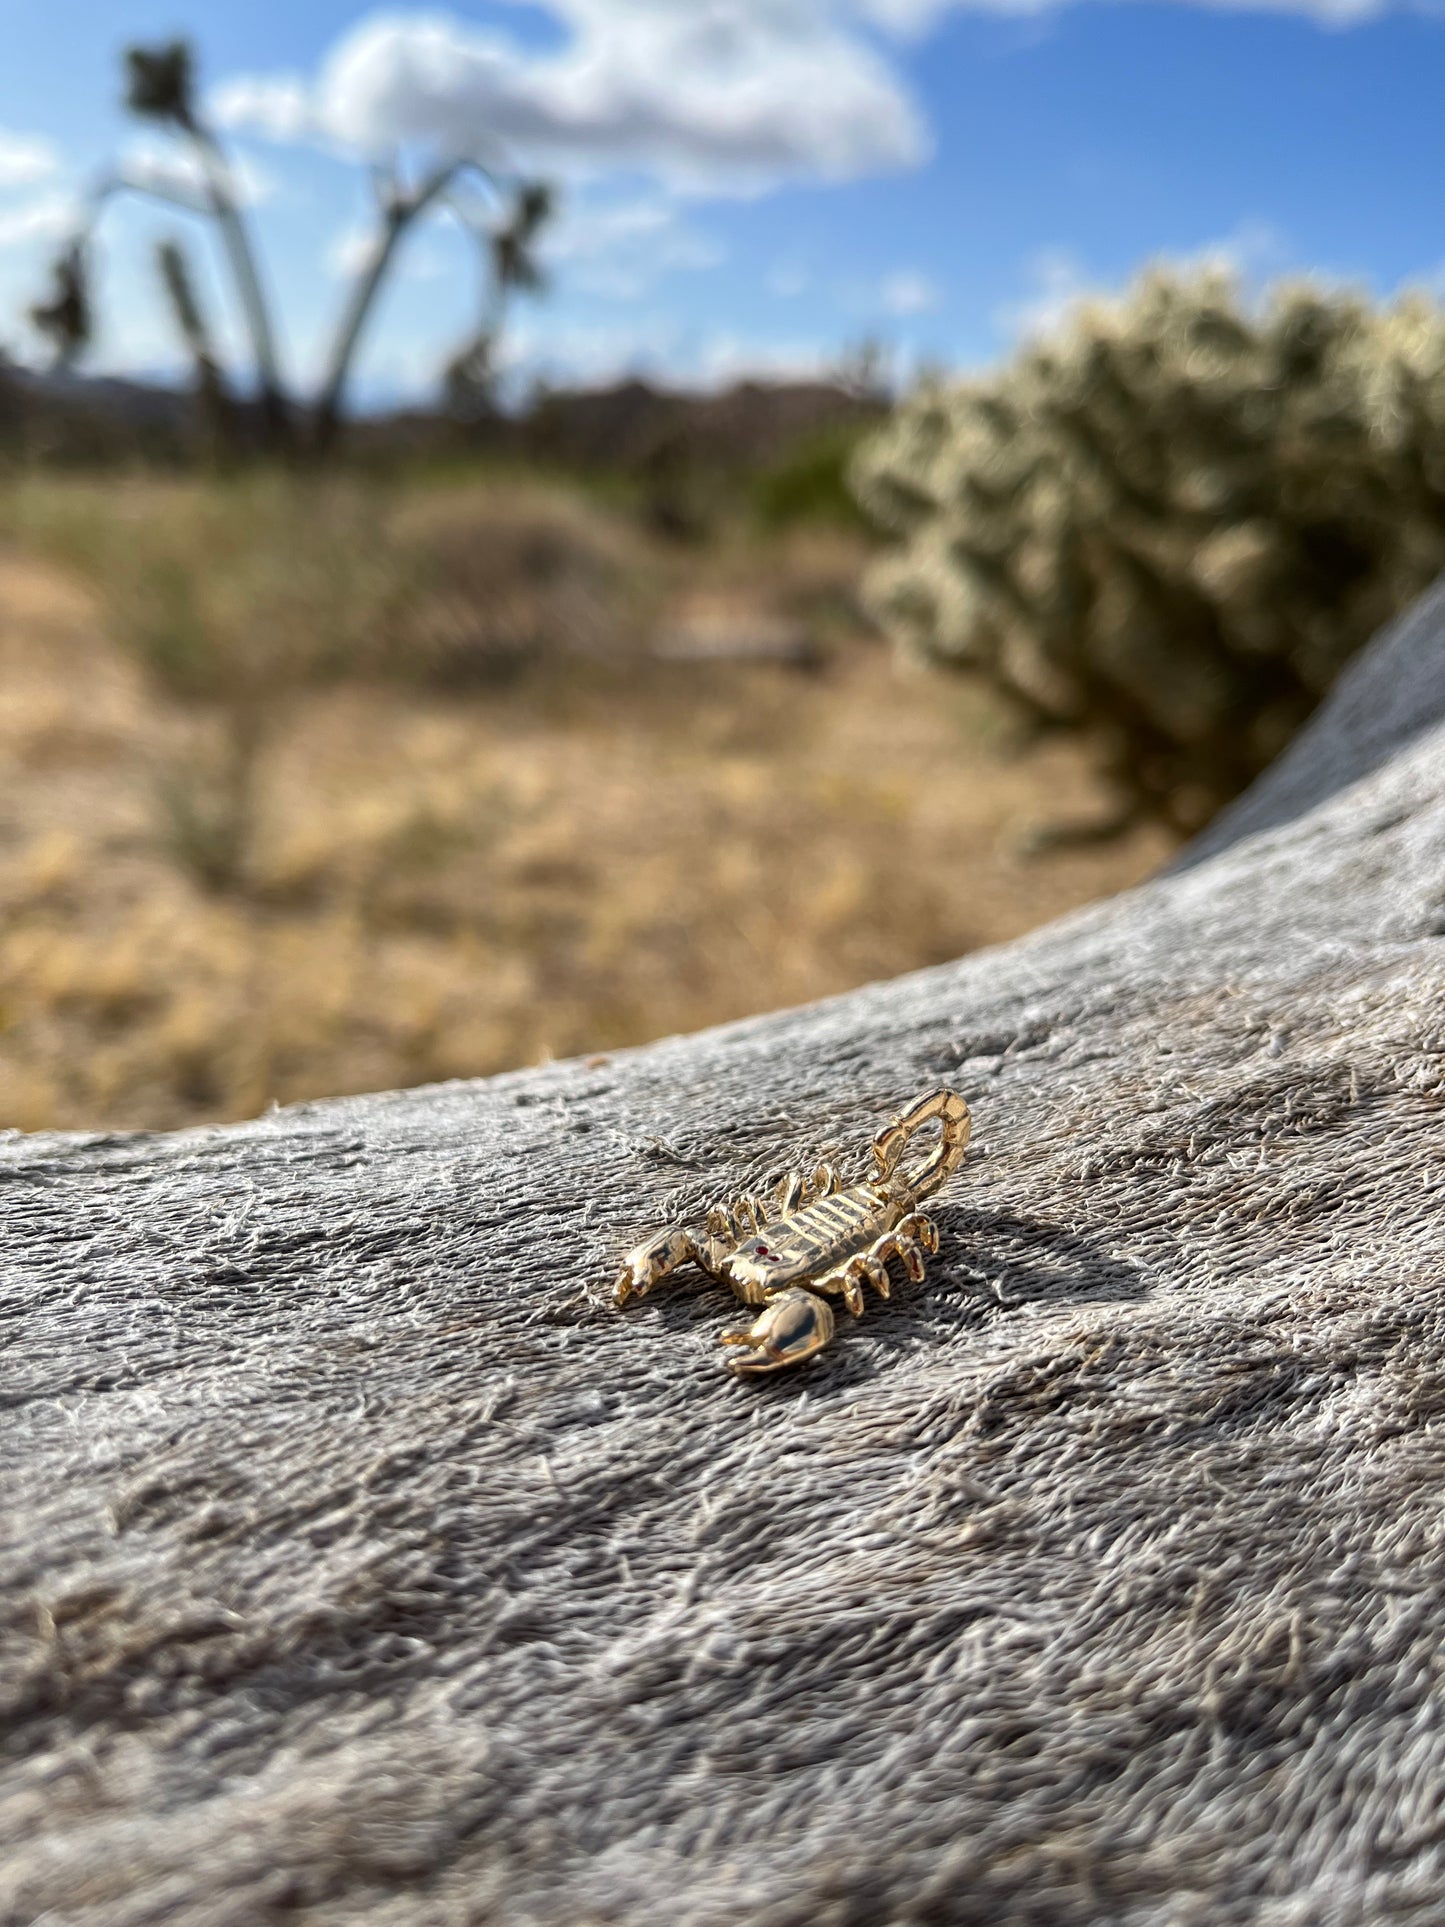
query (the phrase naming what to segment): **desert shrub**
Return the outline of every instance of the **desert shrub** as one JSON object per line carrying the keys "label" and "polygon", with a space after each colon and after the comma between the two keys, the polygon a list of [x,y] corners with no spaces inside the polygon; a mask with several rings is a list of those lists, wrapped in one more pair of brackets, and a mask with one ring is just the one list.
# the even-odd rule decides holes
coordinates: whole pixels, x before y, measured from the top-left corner
{"label": "desert shrub", "polygon": [[751,484],[751,506],[755,519],[764,529],[779,530],[799,524],[819,522],[854,527],[862,521],[859,506],[848,480],[849,469],[860,440],[860,430],[852,423],[834,426],[805,439],[759,472]]}
{"label": "desert shrub", "polygon": [[397,514],[392,537],[405,561],[409,590],[390,612],[380,647],[385,661],[414,680],[449,689],[501,682],[539,663],[564,659],[616,659],[641,646],[647,586],[639,575],[638,561],[618,523],[582,501],[520,490],[510,499],[495,491],[481,498],[469,490],[421,495]]}
{"label": "desert shrub", "polygon": [[55,481],[41,473],[14,486],[6,503],[11,534],[31,549],[67,565],[95,590],[105,627],[175,695],[199,701],[246,700],[325,681],[375,661],[377,643],[409,585],[389,529],[389,503],[382,492],[352,483],[306,483],[281,475],[199,484],[142,476],[105,482]]}
{"label": "desert shrub", "polygon": [[1361,296],[1288,283],[1252,307],[1226,274],[1148,272],[1120,299],[1092,301],[993,375],[954,386],[925,383],[859,451],[852,478],[866,511],[898,540],[867,584],[871,610],[907,651],[982,675],[1035,723],[1085,732],[1130,805],[1187,832],[1204,822],[1270,760],[1324,694],[1349,656],[1445,566],[1445,314],[1422,295],[1379,308]]}
{"label": "desert shrub", "polygon": [[21,481],[7,493],[7,520],[14,537],[72,567],[97,590],[106,627],[176,695],[203,701],[272,703],[281,692],[359,676],[444,688],[495,679],[534,662],[626,648],[638,633],[627,543],[613,518],[543,487],[455,486],[393,490],[350,478],[319,479],[264,475],[202,485],[145,478],[106,484]]}
{"label": "desert shrub", "polygon": [[270,769],[306,695],[342,681],[402,686],[426,696],[501,683],[529,670],[620,658],[644,646],[647,594],[624,528],[601,510],[538,485],[385,488],[353,477],[257,475],[195,484],[143,476],[100,483],[35,475],[14,482],[0,502],[0,516],[12,540],[68,566],[94,590],[104,628],[146,668],[157,693],[173,699],[177,728],[153,750],[153,825],[157,842],[199,887],[218,896],[254,888]]}

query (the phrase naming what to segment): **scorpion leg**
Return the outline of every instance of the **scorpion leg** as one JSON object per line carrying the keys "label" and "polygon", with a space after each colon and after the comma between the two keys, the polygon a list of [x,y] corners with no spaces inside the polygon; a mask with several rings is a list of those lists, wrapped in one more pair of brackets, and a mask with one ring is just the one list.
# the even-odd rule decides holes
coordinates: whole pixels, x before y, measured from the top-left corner
{"label": "scorpion leg", "polygon": [[856,1257],[845,1266],[818,1279],[810,1287],[813,1291],[842,1298],[847,1308],[855,1317],[860,1316],[864,1308],[863,1285],[868,1276],[864,1258]]}
{"label": "scorpion leg", "polygon": [[766,1202],[753,1194],[742,1194],[730,1202],[715,1205],[709,1214],[708,1225],[709,1233],[720,1257],[739,1243],[762,1229],[772,1215]]}
{"label": "scorpion leg", "polygon": [[777,1371],[806,1360],[824,1347],[834,1335],[835,1323],[830,1306],[812,1291],[792,1287],[771,1298],[750,1327],[722,1333],[722,1343],[737,1348],[727,1362],[733,1372],[740,1375],[753,1375]]}
{"label": "scorpion leg", "polygon": [[940,1236],[936,1224],[920,1213],[907,1218],[898,1229],[898,1234],[904,1245],[910,1243],[915,1247],[917,1268],[916,1272],[905,1248],[903,1255],[911,1277],[917,1280],[923,1279],[925,1268],[925,1256],[935,1254],[939,1248]]}
{"label": "scorpion leg", "polygon": [[880,1296],[887,1299],[891,1292],[891,1285],[886,1262],[872,1250],[863,1256],[864,1274],[869,1282],[873,1284]]}
{"label": "scorpion leg", "polygon": [[744,1194],[734,1201],[731,1208],[731,1217],[739,1237],[745,1237],[763,1228],[770,1216],[766,1202],[752,1194]]}
{"label": "scorpion leg", "polygon": [[795,1210],[803,1200],[806,1193],[806,1181],[801,1173],[794,1171],[784,1176],[776,1188],[775,1193],[778,1215],[785,1215]]}
{"label": "scorpion leg", "polygon": [[926,1275],[926,1256],[924,1248],[917,1240],[910,1238],[898,1240],[898,1253],[912,1282],[922,1282]]}
{"label": "scorpion leg", "polygon": [[920,1239],[901,1227],[889,1233],[874,1246],[872,1254],[885,1264],[888,1258],[896,1256],[903,1265],[910,1279],[919,1283],[925,1276],[925,1245]]}
{"label": "scorpion leg", "polygon": [[848,1310],[855,1317],[861,1316],[864,1306],[863,1284],[866,1274],[859,1259],[853,1259],[841,1274],[841,1294]]}
{"label": "scorpion leg", "polygon": [[913,1213],[874,1246],[872,1254],[885,1264],[889,1256],[897,1256],[912,1281],[921,1283],[926,1273],[926,1256],[936,1253],[940,1240],[936,1225],[921,1213]]}
{"label": "scorpion leg", "polygon": [[898,1236],[914,1238],[930,1254],[936,1253],[939,1247],[940,1235],[936,1224],[922,1213],[913,1213],[897,1227]]}
{"label": "scorpion leg", "polygon": [[920,1282],[925,1277],[925,1257],[938,1249],[939,1235],[936,1226],[921,1214],[913,1214],[877,1240],[865,1255],[870,1279],[876,1283],[881,1295],[888,1296],[890,1288],[887,1271],[888,1261],[896,1256],[913,1282]]}

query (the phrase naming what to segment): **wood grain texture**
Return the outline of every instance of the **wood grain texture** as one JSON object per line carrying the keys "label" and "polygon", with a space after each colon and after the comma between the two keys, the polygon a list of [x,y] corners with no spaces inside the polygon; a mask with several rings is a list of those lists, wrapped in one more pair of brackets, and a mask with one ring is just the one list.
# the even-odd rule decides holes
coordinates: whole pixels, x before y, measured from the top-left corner
{"label": "wood grain texture", "polygon": [[[62,1927],[332,1927],[987,1923],[1436,1923],[1445,1913],[1445,1692],[1438,1648],[1445,1580],[1445,598],[1439,590],[1367,654],[1306,739],[1166,877],[1015,945],[818,1006],[592,1063],[280,1112],[249,1125],[166,1136],[14,1136],[0,1144],[3,1349],[0,1921]],[[621,1248],[660,1222],[828,1155],[852,1177],[882,1116],[940,1081],[966,1093],[978,1123],[965,1169],[934,1203],[942,1254],[793,1378],[735,1383],[715,1354],[730,1295],[680,1284],[620,1315],[600,1297]]]}

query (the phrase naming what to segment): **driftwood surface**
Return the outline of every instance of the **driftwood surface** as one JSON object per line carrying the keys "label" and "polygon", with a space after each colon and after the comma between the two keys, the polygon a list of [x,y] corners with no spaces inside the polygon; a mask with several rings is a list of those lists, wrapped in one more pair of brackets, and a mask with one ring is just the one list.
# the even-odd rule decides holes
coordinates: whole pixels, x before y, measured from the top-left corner
{"label": "driftwood surface", "polygon": [[[4,1336],[0,1921],[60,1927],[413,1927],[413,1923],[809,1927],[816,1923],[1438,1923],[1445,1915],[1445,968],[1445,592],[1438,591],[1369,651],[1304,740],[1170,875],[1014,945],[810,1008],[620,1055],[439,1088],[300,1107],[246,1125],[161,1136],[14,1135],[0,1144]],[[660,1222],[827,1153],[851,1165],[884,1115],[942,1081],[975,1106],[975,1150],[938,1205],[943,1254],[794,1376],[740,1383],[722,1373],[714,1340],[737,1307],[713,1287],[677,1284],[623,1315],[601,1297],[621,1246]]]}

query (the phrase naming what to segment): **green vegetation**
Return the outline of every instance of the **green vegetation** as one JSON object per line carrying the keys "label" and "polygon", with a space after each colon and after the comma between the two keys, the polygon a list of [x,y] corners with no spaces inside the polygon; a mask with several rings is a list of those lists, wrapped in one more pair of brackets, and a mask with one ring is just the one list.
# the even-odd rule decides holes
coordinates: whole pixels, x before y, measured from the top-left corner
{"label": "green vegetation", "polygon": [[862,436],[859,423],[839,424],[801,441],[758,474],[750,490],[752,512],[761,528],[777,530],[811,522],[851,527],[863,526],[865,521],[849,482],[849,471]]}
{"label": "green vegetation", "polygon": [[545,481],[393,488],[352,474],[319,480],[260,470],[197,485],[143,476],[117,483],[28,475],[3,495],[7,531],[28,550],[63,565],[103,595],[112,633],[174,696],[267,708],[293,691],[359,676],[439,689],[491,684],[546,658],[614,657],[626,651],[648,609],[647,573],[626,523]]}
{"label": "green vegetation", "polygon": [[10,538],[27,552],[60,565],[102,597],[109,634],[143,671],[158,696],[188,712],[191,725],[151,754],[155,816],[170,854],[204,890],[221,893],[245,889],[253,869],[269,764],[305,696],[347,682],[403,688],[424,698],[492,690],[547,665],[577,681],[586,662],[624,668],[652,614],[653,582],[637,540],[623,523],[553,485],[389,487],[354,476],[308,477],[256,470],[201,486],[157,478],[105,483],[31,475],[0,495]]}
{"label": "green vegetation", "polygon": [[1385,308],[1309,285],[1282,285],[1255,311],[1226,275],[1148,273],[1119,300],[1090,303],[991,377],[957,386],[926,383],[861,450],[852,475],[864,508],[899,542],[870,575],[869,603],[885,627],[909,652],[982,675],[1037,725],[1083,733],[1132,814],[1153,814],[1181,832],[1196,829],[1272,760],[1356,650],[1445,566],[1445,313],[1421,295]]}

